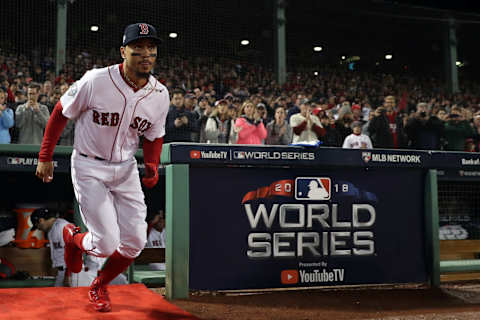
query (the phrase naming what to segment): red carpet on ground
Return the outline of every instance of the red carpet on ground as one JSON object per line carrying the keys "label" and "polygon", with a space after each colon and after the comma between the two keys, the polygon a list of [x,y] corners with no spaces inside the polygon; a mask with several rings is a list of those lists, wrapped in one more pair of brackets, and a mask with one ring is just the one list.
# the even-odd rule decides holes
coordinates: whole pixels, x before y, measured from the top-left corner
{"label": "red carpet on ground", "polygon": [[30,320],[35,319],[62,320],[101,319],[118,320],[122,319],[135,320],[149,320],[153,319],[168,320],[198,320],[198,318],[170,303],[160,295],[153,292],[141,284],[131,284],[129,285],[115,285],[109,286],[109,292],[112,305],[112,311],[107,313],[101,313],[94,311],[88,300],[87,293],[88,287],[70,288],[56,287],[30,288],[18,288],[0,289],[0,320]]}

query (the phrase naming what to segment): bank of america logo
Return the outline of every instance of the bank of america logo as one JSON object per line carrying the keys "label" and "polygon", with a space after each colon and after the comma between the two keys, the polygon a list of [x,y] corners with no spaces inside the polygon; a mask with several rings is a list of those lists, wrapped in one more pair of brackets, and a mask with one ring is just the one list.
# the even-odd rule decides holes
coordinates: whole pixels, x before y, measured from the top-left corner
{"label": "bank of america logo", "polygon": [[368,163],[371,159],[372,155],[371,157],[371,152],[362,152],[362,158],[365,163]]}
{"label": "bank of america logo", "polygon": [[331,182],[330,178],[326,177],[300,177],[295,179],[295,199],[300,200],[330,200],[331,196]]}
{"label": "bank of america logo", "polygon": [[234,159],[245,159],[246,157],[245,152],[243,151],[234,151]]}

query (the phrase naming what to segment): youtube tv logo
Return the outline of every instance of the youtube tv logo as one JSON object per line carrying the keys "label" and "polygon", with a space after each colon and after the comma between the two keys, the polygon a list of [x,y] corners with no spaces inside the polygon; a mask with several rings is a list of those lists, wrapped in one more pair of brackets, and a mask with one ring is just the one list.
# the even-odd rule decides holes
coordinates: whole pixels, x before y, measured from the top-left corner
{"label": "youtube tv logo", "polygon": [[281,273],[281,283],[284,284],[294,284],[298,283],[298,271],[296,270],[283,270]]}
{"label": "youtube tv logo", "polygon": [[201,152],[197,150],[191,150],[190,153],[190,158],[193,159],[200,159],[201,157]]}

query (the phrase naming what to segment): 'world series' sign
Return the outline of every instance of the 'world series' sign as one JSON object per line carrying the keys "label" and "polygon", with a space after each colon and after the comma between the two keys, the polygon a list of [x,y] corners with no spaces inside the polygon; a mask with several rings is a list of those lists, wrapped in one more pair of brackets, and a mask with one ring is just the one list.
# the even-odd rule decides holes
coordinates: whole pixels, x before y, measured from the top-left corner
{"label": "'world series' sign", "polygon": [[[423,244],[423,215],[418,205],[421,201],[423,176],[420,170],[414,170],[408,175],[386,168],[368,172],[352,168],[334,169],[297,168],[287,170],[279,168],[190,168],[190,198],[191,202],[190,225],[190,287],[194,289],[240,289],[343,285],[375,283],[390,283],[423,282],[427,279]],[[398,201],[399,196],[408,197],[409,201]]]}

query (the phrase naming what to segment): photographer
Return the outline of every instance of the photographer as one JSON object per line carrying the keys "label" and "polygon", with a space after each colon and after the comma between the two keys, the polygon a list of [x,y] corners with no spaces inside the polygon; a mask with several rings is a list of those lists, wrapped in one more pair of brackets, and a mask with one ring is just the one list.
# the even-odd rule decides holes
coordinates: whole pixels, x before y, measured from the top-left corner
{"label": "photographer", "polygon": [[417,112],[412,113],[405,126],[405,131],[411,142],[410,147],[414,149],[423,150],[441,150],[441,142],[444,131],[444,122],[436,115],[430,115],[427,104],[423,102],[417,104]]}
{"label": "photographer", "polygon": [[386,114],[386,109],[382,106],[376,109],[374,113],[373,117],[370,121],[368,128],[368,132],[373,144],[374,148],[394,148],[393,137],[390,128],[389,120]]}
{"label": "photographer", "polygon": [[193,115],[190,111],[185,108],[184,103],[184,92],[180,89],[175,89],[172,94],[171,105],[167,115],[166,124],[166,131],[164,141],[165,143],[170,142],[192,142],[192,133],[197,131],[197,124]]}
{"label": "photographer", "polygon": [[465,147],[465,143],[466,139],[474,136],[474,131],[470,125],[470,123],[465,119],[464,112],[463,108],[456,105],[453,105],[450,113],[445,124],[445,135],[446,143],[445,150],[452,151],[464,151]]}

